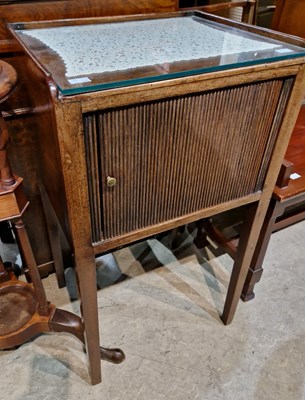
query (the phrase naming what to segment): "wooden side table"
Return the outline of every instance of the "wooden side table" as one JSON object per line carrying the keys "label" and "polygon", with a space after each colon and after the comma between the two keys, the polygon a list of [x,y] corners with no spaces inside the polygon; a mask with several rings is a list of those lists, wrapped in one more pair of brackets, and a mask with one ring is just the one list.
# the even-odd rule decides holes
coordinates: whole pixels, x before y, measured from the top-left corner
{"label": "wooden side table", "polygon": [[[130,17],[84,19],[14,24],[9,28],[31,59],[28,64],[32,74],[52,98],[52,106],[48,109],[54,125],[54,133],[40,136],[41,146],[53,151],[45,155],[43,172],[46,191],[57,215],[62,216],[64,206],[67,212],[61,223],[72,245],[81,298],[92,384],[101,381],[95,256],[148,237],[241,206],[246,206],[248,211],[229,285],[222,318],[225,325],[232,322],[282,159],[286,149],[305,85],[305,53],[303,41],[195,11],[183,13]],[[109,41],[94,40],[101,35],[111,37]],[[126,34],[134,28],[137,34]],[[128,45],[134,50],[125,51]],[[65,202],[58,201],[65,195]]]}

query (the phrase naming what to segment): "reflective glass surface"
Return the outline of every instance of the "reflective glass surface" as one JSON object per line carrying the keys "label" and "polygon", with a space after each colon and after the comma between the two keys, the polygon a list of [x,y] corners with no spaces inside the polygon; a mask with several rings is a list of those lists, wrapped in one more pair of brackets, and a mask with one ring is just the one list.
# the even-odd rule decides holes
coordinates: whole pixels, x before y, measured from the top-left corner
{"label": "reflective glass surface", "polygon": [[42,27],[30,24],[12,24],[19,38],[47,71],[51,73],[62,94],[66,95],[156,81],[261,63],[296,57],[305,56],[305,48],[296,46],[237,28],[211,21],[199,13],[194,12],[170,17],[111,22],[106,22],[95,20],[93,24],[88,20],[60,23],[43,23]]}

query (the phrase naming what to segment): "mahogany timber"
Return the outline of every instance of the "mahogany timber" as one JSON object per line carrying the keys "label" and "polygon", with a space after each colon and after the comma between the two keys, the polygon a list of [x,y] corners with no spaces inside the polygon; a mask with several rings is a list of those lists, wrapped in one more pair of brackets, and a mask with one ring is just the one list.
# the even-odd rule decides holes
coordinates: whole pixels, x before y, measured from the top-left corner
{"label": "mahogany timber", "polygon": [[257,0],[247,0],[245,1],[229,1],[221,3],[211,4],[203,6],[187,7],[183,7],[183,10],[187,9],[192,10],[196,9],[197,10],[201,10],[205,12],[215,14],[220,16],[229,17],[231,12],[229,11],[237,8],[241,9],[241,21],[247,23],[251,24],[255,22],[256,16],[256,12]]}
{"label": "mahogany timber", "polygon": [[[254,298],[254,286],[261,278],[263,271],[262,265],[267,248],[272,232],[284,228],[305,218],[305,183],[304,179],[305,169],[304,124],[304,109],[302,107],[288,147],[272,197],[259,239],[243,290],[242,298],[245,302]],[[276,7],[272,22],[272,29],[305,38],[305,26],[304,22],[305,14],[305,2],[296,0],[276,0]],[[221,238],[224,248],[229,249],[234,258],[234,245],[230,239]],[[221,235],[215,228],[208,224],[208,232],[219,242]],[[301,176],[297,180],[289,179],[292,172],[292,169]]]}
{"label": "mahogany timber", "polygon": [[177,9],[176,0],[139,0],[135,1],[129,0],[81,0],[83,1],[75,0],[72,1],[68,0],[53,1],[35,1],[31,2],[17,1],[6,2],[0,6],[1,13],[1,17],[6,19],[11,22],[30,21],[77,18],[103,16],[125,15],[138,14],[144,14],[175,11]]}
{"label": "mahogany timber", "polygon": [[[0,48],[1,58],[11,63],[17,71],[20,83],[16,91],[5,105],[4,114],[11,133],[11,140],[14,145],[10,147],[11,161],[14,171],[24,177],[24,186],[28,198],[31,203],[31,207],[25,217],[25,221],[41,275],[46,276],[55,269],[59,287],[65,286],[63,265],[67,266],[71,265],[71,251],[70,246],[65,237],[66,232],[57,231],[55,219],[63,220],[66,213],[62,195],[55,183],[52,192],[52,203],[57,213],[46,209],[41,197],[41,187],[40,183],[44,180],[43,175],[41,158],[48,158],[49,166],[54,172],[58,174],[54,165],[57,161],[52,159],[46,152],[46,147],[42,148],[39,143],[40,132],[45,132],[47,137],[51,137],[55,129],[48,90],[44,87],[45,83],[31,72],[31,68],[27,68],[25,73],[24,65],[29,62],[21,47],[12,37],[3,24],[0,24]],[[0,16],[10,22],[29,21],[37,21],[77,17],[91,17],[170,12],[179,9],[177,0],[152,0],[130,1],[86,0],[26,1],[7,0],[0,3]],[[236,2],[230,2],[208,6],[207,11],[216,12],[220,9],[244,6],[243,20],[250,18],[253,14],[254,0]],[[46,225],[55,227],[50,232],[56,231],[51,240]],[[55,177],[54,182],[58,181],[61,177]],[[54,242],[60,243],[60,247],[54,244]],[[51,213],[54,218],[49,218]]]}
{"label": "mahogany timber", "polygon": [[5,101],[15,87],[17,82],[17,76],[16,72],[12,66],[4,62],[0,61],[0,96],[1,102]]}
{"label": "mahogany timber", "polygon": [[304,25],[305,17],[305,5],[304,1],[296,0],[276,0],[276,6],[272,21],[272,29],[283,32],[293,35],[301,37],[305,37],[305,23]]}
{"label": "mahogany timber", "polygon": [[[10,347],[20,343],[19,340],[23,341],[27,335],[23,328],[29,324],[36,312],[42,316],[46,316],[49,311],[49,306],[45,296],[39,273],[38,273],[25,228],[20,218],[23,214],[28,204],[22,190],[22,179],[13,175],[10,166],[6,152],[6,144],[8,140],[8,130],[1,114],[0,135],[1,149],[0,180],[0,219],[4,221],[11,221],[15,230],[16,237],[19,245],[21,256],[27,263],[33,284],[32,285],[18,282],[11,272],[6,274],[10,279],[3,280],[4,268],[1,260],[1,278],[0,290],[1,300],[0,349]],[[0,60],[0,92],[2,96],[0,102],[4,102],[11,93],[17,82],[17,78],[16,71],[9,65]],[[11,342],[12,336],[16,339]]]}
{"label": "mahogany timber", "polygon": [[285,201],[292,197],[295,197],[305,191],[305,107],[303,106],[300,110],[298,118],[295,126],[285,155],[285,159],[292,163],[294,167],[293,171],[301,176],[297,179],[290,179],[288,184],[286,187],[280,188],[276,186],[273,194],[274,198],[281,202]]}
{"label": "mahogany timber", "polygon": [[[253,244],[257,242],[275,183],[296,117],[305,87],[304,59],[299,58],[267,64],[214,72],[206,74],[135,86],[70,96],[59,96],[52,78],[33,60],[27,64],[31,74],[36,75],[44,91],[48,88],[54,109],[53,120],[56,125],[55,133],[47,130],[39,137],[41,148],[51,149],[58,165],[52,165],[60,175],[52,175],[55,171],[50,168],[43,167],[44,186],[53,204],[52,190],[61,191],[66,200],[68,217],[61,221],[73,246],[76,270],[78,277],[82,306],[82,312],[92,383],[98,383],[101,379],[96,283],[95,253],[104,252],[160,232],[243,205],[247,206],[247,216],[239,244],[222,317],[224,323],[229,324],[233,319],[254,251]],[[136,130],[126,131],[131,141],[137,139],[139,110],[148,108],[155,104],[162,109],[161,103],[169,106],[183,101],[186,105],[189,98],[195,98],[198,107],[199,96],[209,96],[209,102],[215,116],[219,115],[219,98],[224,98],[229,91],[244,95],[245,89],[254,96],[256,84],[263,92],[270,114],[267,120],[271,121],[270,138],[275,139],[268,155],[262,153],[251,161],[265,160],[259,169],[258,187],[252,186],[243,193],[233,193],[237,189],[232,186],[232,197],[228,185],[213,204],[205,203],[195,210],[185,209],[182,200],[186,193],[177,191],[178,197],[173,200],[176,211],[173,215],[164,207],[164,220],[151,209],[139,208],[139,217],[145,224],[129,231],[128,226],[134,227],[134,215],[128,207],[123,219],[128,229],[120,230],[118,236],[109,237],[105,241],[102,235],[97,243],[91,243],[94,231],[92,220],[99,205],[89,189],[89,170],[95,171],[93,162],[86,148],[85,139],[91,133],[84,123],[88,115],[109,113],[109,117],[123,109]],[[184,179],[191,168],[194,176],[196,165],[188,152],[176,155],[182,161],[174,163],[172,186],[178,187],[180,179]],[[155,163],[150,162],[143,174],[143,183],[153,196],[161,196],[163,182],[151,179],[155,174]],[[251,31],[301,44],[298,40],[262,30],[206,15],[210,19]],[[233,102],[237,125],[243,122],[247,128],[251,125],[248,118],[256,118],[255,108],[247,107],[252,113],[241,116],[239,111],[245,107]],[[225,174],[234,158],[234,152],[228,157],[219,159],[216,173],[221,178],[221,171]],[[122,193],[128,205],[140,181],[129,179],[129,185]],[[106,188],[103,174],[100,180],[102,196],[109,196],[108,206],[120,187]],[[127,166],[129,154],[120,146],[114,158],[114,169],[120,160]],[[221,186],[207,175],[205,190],[214,194]],[[273,87],[272,92],[277,98],[275,111],[272,118],[273,99],[267,100],[269,92],[263,90],[269,83]],[[171,134],[175,131],[165,112],[158,114]],[[196,108],[190,108],[189,119],[182,120],[182,113],[178,114],[177,123],[187,123],[195,113]],[[109,228],[114,229],[114,214],[105,215]],[[246,162],[251,152],[242,152],[237,143],[236,152],[242,154]],[[245,172],[251,182],[254,169],[247,168]],[[152,130],[156,138],[155,143],[160,143],[158,130]],[[221,129],[222,122],[215,118],[214,125]],[[106,145],[98,149],[108,152],[112,149]],[[158,158],[160,146],[152,147]],[[49,165],[49,159],[42,159],[42,163]],[[244,129],[245,135],[250,135],[251,130]],[[113,210],[118,217],[120,210]],[[121,175],[116,175],[119,183]],[[109,130],[105,135],[109,139]]]}
{"label": "mahogany timber", "polygon": [[[288,146],[285,156],[285,162],[281,168],[281,173],[278,178],[261,231],[260,235],[250,266],[242,293],[241,297],[243,301],[247,301],[251,300],[255,297],[254,290],[255,285],[260,281],[263,271],[263,262],[272,233],[278,230],[305,219],[305,112],[304,105],[301,109]],[[223,233],[210,221],[204,220],[199,228],[199,234],[195,241],[199,248],[206,238],[202,230],[204,228],[207,235],[220,246],[234,259],[236,255],[236,251],[238,244],[238,236],[230,237],[225,237]],[[301,175],[296,179],[286,179],[292,172]],[[244,214],[240,212],[239,219]],[[237,224],[236,217],[234,223]]]}
{"label": "mahogany timber", "polygon": [[290,176],[293,172],[294,165],[292,162],[285,159],[284,159],[282,163],[282,164],[278,178],[276,184],[277,187],[282,188],[287,187],[290,179]]}
{"label": "mahogany timber", "polygon": [[[0,26],[0,48],[1,58],[11,64],[17,72],[19,77],[19,84],[16,91],[4,105],[3,109],[5,118],[10,131],[12,146],[10,144],[11,163],[15,172],[24,178],[24,187],[31,206],[24,218],[35,255],[42,276],[46,276],[55,269],[60,288],[65,285],[62,271],[64,262],[66,266],[71,265],[71,250],[64,233],[60,230],[56,235],[56,239],[52,239],[60,242],[60,251],[50,241],[41,194],[41,184],[43,177],[41,158],[47,158],[48,163],[54,174],[59,175],[54,166],[59,163],[47,154],[47,147],[41,148],[39,142],[39,136],[43,131],[49,139],[55,130],[54,125],[54,119],[51,112],[50,95],[44,81],[37,75],[33,75],[30,68],[24,68],[30,60],[21,47],[12,37],[2,22]],[[137,1],[125,0],[88,0],[25,1],[8,0],[0,3],[0,17],[10,22],[42,20],[49,20],[61,18],[106,16],[164,12],[176,11],[176,0],[141,0]],[[52,201],[60,220],[64,220],[66,212],[62,194],[54,183],[52,194]],[[55,175],[54,182],[58,182],[61,178]],[[48,218],[48,224],[52,223]],[[48,215],[53,212],[49,210]]]}
{"label": "mahogany timber", "polygon": [[[294,166],[284,164],[281,171],[284,175],[279,177],[273,193],[266,219],[264,223],[260,239],[251,264],[242,296],[243,300],[249,300],[255,297],[253,290],[256,283],[260,280],[263,270],[262,265],[270,238],[272,232],[284,228],[305,218],[305,186],[304,175],[305,171],[304,120],[304,106],[300,112],[297,122],[286,153],[284,163],[290,163]],[[305,38],[305,26],[304,22],[305,14],[305,2],[294,0],[276,0],[276,7],[272,22],[272,28],[276,30]],[[301,177],[295,180],[289,178],[292,167]]]}
{"label": "mahogany timber", "polygon": [[[6,152],[6,144],[8,140],[8,130],[1,114],[0,141],[1,145],[0,152],[0,221],[11,221],[13,226],[21,256],[27,266],[32,283],[19,282],[12,272],[7,272],[0,256],[0,349],[6,349],[25,343],[40,333],[51,332],[64,332],[73,334],[85,345],[84,326],[81,318],[69,312],[58,309],[47,301],[44,289],[26,229],[21,219],[28,204],[22,190],[22,179],[13,175],[11,171]],[[4,101],[11,93],[17,82],[17,76],[15,70],[9,65],[0,60],[0,102]],[[119,349],[110,349],[102,347],[97,349],[99,358],[115,363],[121,363],[125,357],[124,353]]]}
{"label": "mahogany timber", "polygon": [[[15,183],[15,179],[12,173],[9,163],[7,155],[6,147],[8,142],[9,137],[7,128],[2,115],[1,113],[0,118],[0,177],[1,187],[7,188]],[[11,65],[0,60],[0,101],[1,103],[6,100],[13,90],[15,86],[17,81],[17,77],[16,72]]]}

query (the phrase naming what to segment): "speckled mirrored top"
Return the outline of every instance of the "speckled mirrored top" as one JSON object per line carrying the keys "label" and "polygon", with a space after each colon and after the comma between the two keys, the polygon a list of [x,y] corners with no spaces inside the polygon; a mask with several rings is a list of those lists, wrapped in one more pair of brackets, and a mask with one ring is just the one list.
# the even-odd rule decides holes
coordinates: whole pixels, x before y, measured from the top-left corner
{"label": "speckled mirrored top", "polygon": [[34,27],[30,24],[13,24],[16,34],[43,67],[50,72],[63,94],[72,94],[155,81],[260,63],[305,55],[305,49],[213,21],[195,12],[169,18],[169,17],[110,22],[84,20],[73,22],[60,22],[60,26],[53,26],[52,21],[38,24]]}
{"label": "speckled mirrored top", "polygon": [[65,64],[67,77],[125,70],[139,67],[220,56],[243,53],[249,51],[258,51],[274,49],[281,46],[243,37],[235,33],[227,32],[206,24],[200,23],[191,17],[184,18],[172,18],[114,23],[110,23],[95,25],[64,27],[60,27],[48,29],[36,29],[29,32],[24,32],[41,41],[59,54]]}

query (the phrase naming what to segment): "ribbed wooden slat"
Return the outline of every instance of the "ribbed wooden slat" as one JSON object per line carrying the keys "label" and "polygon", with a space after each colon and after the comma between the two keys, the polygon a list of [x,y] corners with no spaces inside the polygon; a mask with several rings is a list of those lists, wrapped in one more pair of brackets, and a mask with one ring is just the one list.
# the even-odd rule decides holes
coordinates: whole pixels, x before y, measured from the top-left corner
{"label": "ribbed wooden slat", "polygon": [[[92,219],[93,240],[97,242],[153,225],[221,203],[254,193],[261,189],[271,153],[280,123],[281,117],[273,121],[276,110],[287,100],[287,94],[292,83],[288,78],[283,86],[283,80],[276,79],[269,81],[218,90],[92,113],[84,115],[84,126],[86,141],[87,161]],[[114,176],[117,180],[116,187],[106,187],[106,176]]]}
{"label": "ribbed wooden slat", "polygon": [[100,188],[100,173],[99,169],[100,151],[100,146],[98,142],[99,137],[96,130],[96,118],[92,115],[86,117],[84,121],[84,128],[86,133],[85,138],[85,146],[88,157],[86,158],[87,166],[88,171],[90,171],[90,178],[88,183],[88,187],[90,195],[91,218],[92,230],[92,241],[96,242],[101,240],[101,235],[103,222],[101,213]]}
{"label": "ribbed wooden slat", "polygon": [[[265,176],[266,170],[268,166],[269,159],[273,149],[277,133],[279,130],[282,119],[283,113],[285,109],[290,93],[294,80],[294,78],[286,78],[283,83],[281,94],[277,106],[278,110],[277,114],[275,118],[273,118],[271,131],[270,132],[266,149],[263,161],[262,159],[260,174],[257,181],[257,188],[262,187]],[[275,102],[278,99],[274,99]]]}

